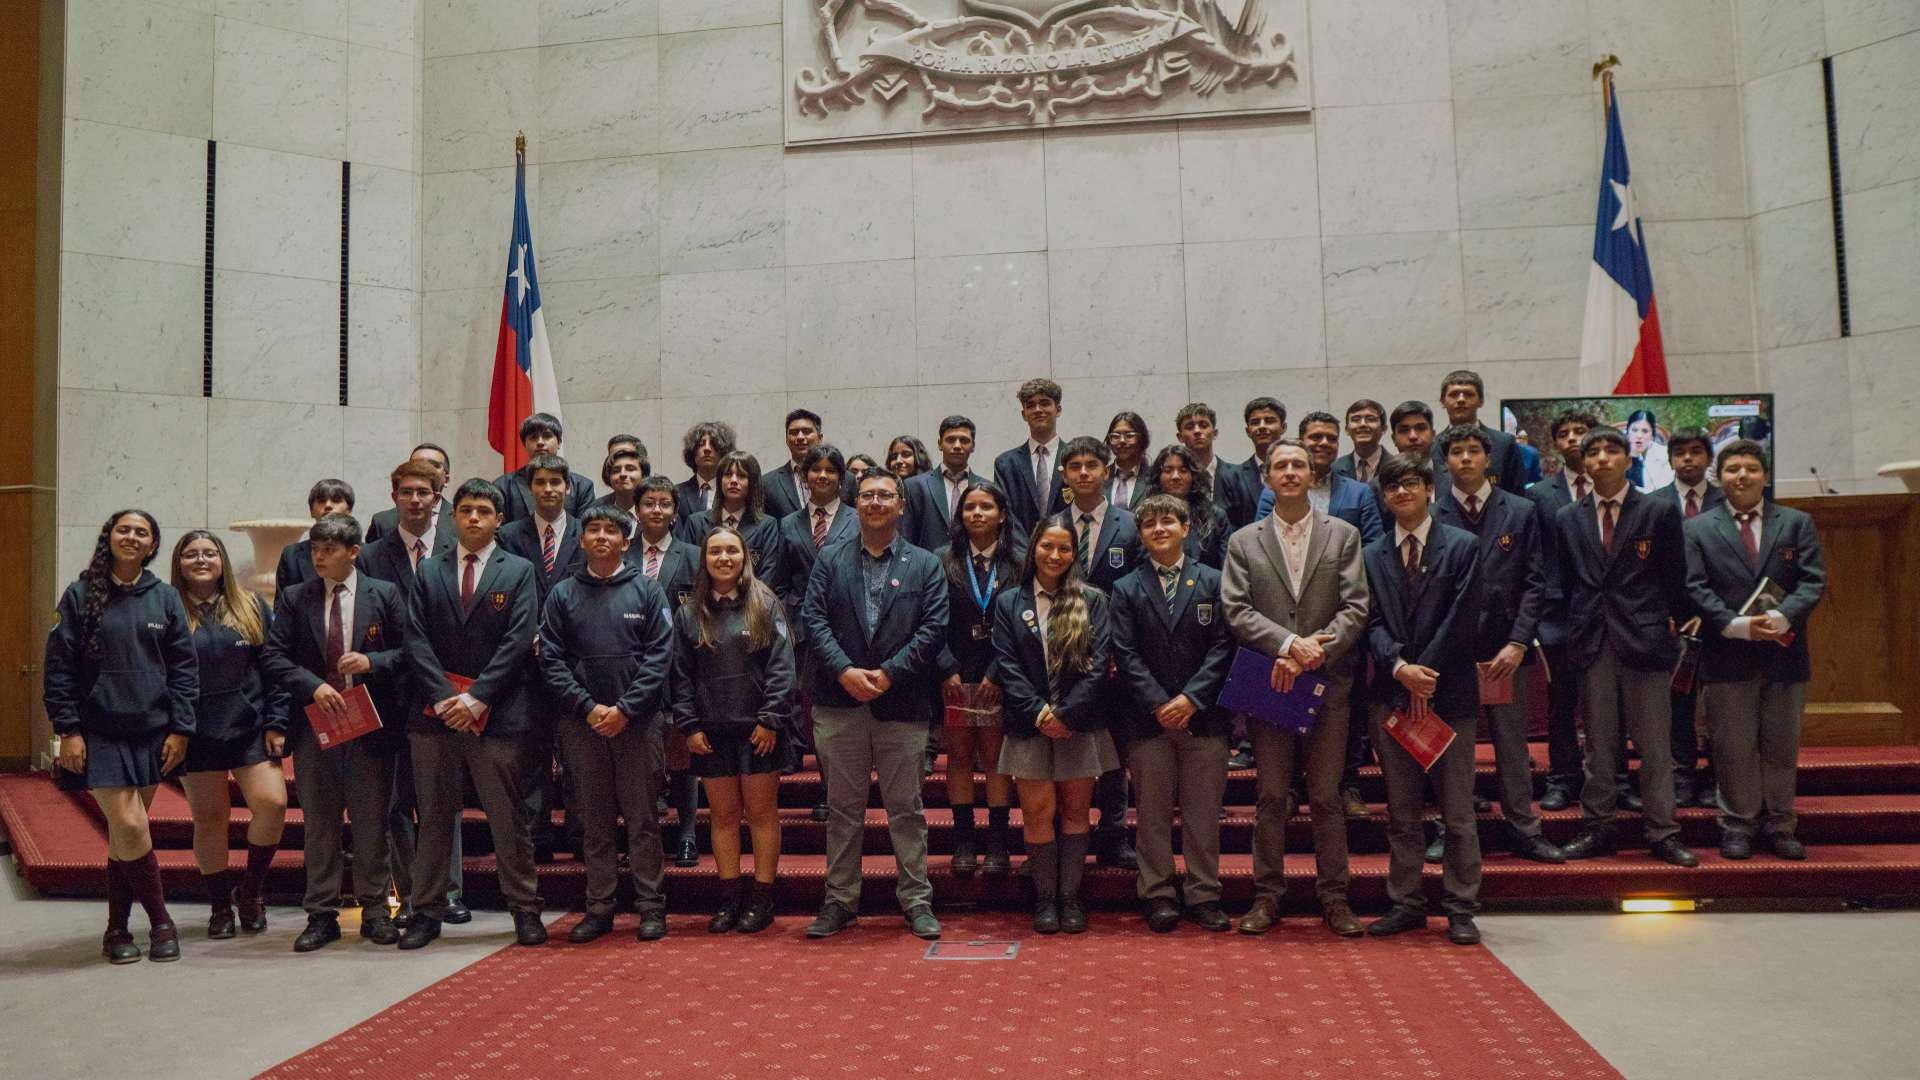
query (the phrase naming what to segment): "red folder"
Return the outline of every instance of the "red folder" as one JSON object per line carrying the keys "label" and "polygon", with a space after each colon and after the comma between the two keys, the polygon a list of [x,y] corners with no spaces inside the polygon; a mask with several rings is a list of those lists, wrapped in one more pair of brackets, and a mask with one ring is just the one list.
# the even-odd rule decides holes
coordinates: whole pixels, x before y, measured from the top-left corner
{"label": "red folder", "polygon": [[1416,701],[1410,706],[1393,710],[1384,725],[1389,734],[1421,765],[1423,771],[1430,770],[1433,765],[1448,749],[1456,737],[1454,729],[1434,712],[1425,701]]}
{"label": "red folder", "polygon": [[1482,705],[1512,705],[1514,692],[1513,673],[1509,672],[1506,676],[1497,678],[1490,674],[1491,661],[1476,664],[1478,674],[1479,700]]}
{"label": "red folder", "polygon": [[[473,684],[474,679],[450,672],[444,672],[443,675],[452,686],[454,690],[454,696],[467,692]],[[435,710],[435,703],[429,703],[423,707],[423,713],[428,717],[439,719],[438,714]],[[486,725],[486,717],[482,715],[477,717],[476,734],[483,732]]]}
{"label": "red folder", "polygon": [[366,686],[359,683],[342,694],[346,707],[345,715],[337,719],[316,704],[305,705],[305,714],[315,733],[318,744],[323,750],[343,744],[370,732],[380,730],[383,725]]}

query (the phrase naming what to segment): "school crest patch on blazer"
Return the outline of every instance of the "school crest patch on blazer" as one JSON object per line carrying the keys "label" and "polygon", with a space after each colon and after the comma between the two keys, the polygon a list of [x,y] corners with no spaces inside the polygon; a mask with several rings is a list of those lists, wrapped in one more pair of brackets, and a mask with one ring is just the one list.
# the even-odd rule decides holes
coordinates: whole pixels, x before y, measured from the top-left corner
{"label": "school crest patch on blazer", "polygon": [[1498,537],[1497,544],[1502,552],[1511,552],[1514,545],[1514,536],[1510,533],[1506,533]]}
{"label": "school crest patch on blazer", "polygon": [[1122,567],[1125,562],[1125,551],[1124,547],[1115,546],[1108,549],[1108,560],[1110,567],[1117,569]]}
{"label": "school crest patch on blazer", "polygon": [[507,593],[504,591],[495,591],[490,596],[490,601],[493,608],[496,612],[504,612],[507,605]]}
{"label": "school crest patch on blazer", "polygon": [[1796,550],[1793,546],[1787,545],[1783,545],[1778,550],[1783,561],[1790,564],[1795,562],[1796,556]]}
{"label": "school crest patch on blazer", "polygon": [[1635,540],[1634,549],[1638,558],[1644,561],[1650,557],[1652,543],[1650,539]]}
{"label": "school crest patch on blazer", "polygon": [[1195,606],[1197,623],[1201,626],[1209,626],[1213,619],[1213,603],[1200,603]]}
{"label": "school crest patch on blazer", "polygon": [[365,634],[366,641],[370,644],[377,644],[381,639],[381,630],[378,623],[370,623],[366,629]]}

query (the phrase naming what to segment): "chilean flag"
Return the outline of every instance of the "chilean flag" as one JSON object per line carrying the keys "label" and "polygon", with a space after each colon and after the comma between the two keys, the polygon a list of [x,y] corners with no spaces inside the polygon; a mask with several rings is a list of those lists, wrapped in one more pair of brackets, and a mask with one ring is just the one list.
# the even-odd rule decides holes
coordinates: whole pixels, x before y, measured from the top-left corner
{"label": "chilean flag", "polygon": [[1644,233],[1630,186],[1630,171],[1618,106],[1610,77],[1606,80],[1607,136],[1598,204],[1597,224],[1584,321],[1579,378],[1581,394],[1589,396],[1659,394],[1670,392],[1651,273],[1644,245]]}
{"label": "chilean flag", "polygon": [[514,214],[500,327],[497,343],[488,416],[488,441],[502,456],[505,473],[522,468],[528,458],[519,437],[519,424],[536,411],[560,418],[560,404],[548,338],[543,318],[526,202],[524,154],[517,155]]}

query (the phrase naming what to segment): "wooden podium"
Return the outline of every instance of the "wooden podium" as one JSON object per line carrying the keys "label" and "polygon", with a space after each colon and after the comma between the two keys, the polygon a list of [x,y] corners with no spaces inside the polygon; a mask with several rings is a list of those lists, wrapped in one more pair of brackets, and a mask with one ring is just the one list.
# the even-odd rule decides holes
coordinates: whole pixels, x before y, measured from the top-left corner
{"label": "wooden podium", "polygon": [[1920,493],[1783,498],[1779,503],[1810,513],[1819,529],[1827,575],[1824,600],[1814,613],[1809,630],[1812,667],[1802,744],[1807,745],[1870,745],[1920,742]]}

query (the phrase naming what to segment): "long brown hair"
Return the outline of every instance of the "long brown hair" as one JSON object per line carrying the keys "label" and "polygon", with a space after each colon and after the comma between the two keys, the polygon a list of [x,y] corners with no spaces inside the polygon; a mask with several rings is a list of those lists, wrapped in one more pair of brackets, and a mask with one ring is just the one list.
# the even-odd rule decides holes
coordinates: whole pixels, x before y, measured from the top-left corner
{"label": "long brown hair", "polygon": [[[1081,560],[1076,557],[1070,564],[1054,594],[1046,632],[1049,675],[1055,677],[1068,665],[1084,674],[1092,671],[1091,641],[1092,631],[1087,593],[1095,590],[1083,581]],[[1037,589],[1037,548],[1041,537],[1051,529],[1062,529],[1071,537],[1077,537],[1070,515],[1062,513],[1043,518],[1035,527],[1030,536],[1022,578],[1022,584]]]}
{"label": "long brown hair", "polygon": [[115,526],[122,517],[136,514],[145,520],[150,530],[152,545],[141,563],[143,568],[151,563],[157,553],[161,535],[157,520],[145,510],[130,508],[117,511],[110,515],[102,526],[96,540],[96,545],[87,567],[80,576],[85,588],[79,622],[79,633],[85,656],[95,660],[102,654],[99,633],[111,588],[113,557],[111,542]]}
{"label": "long brown hair", "polygon": [[[212,541],[221,561],[221,573],[212,616],[219,623],[237,632],[250,645],[263,645],[266,634],[266,626],[260,611],[261,606],[252,592],[240,585],[223,542],[215,533],[205,530],[191,530],[181,535],[172,552],[170,582],[185,602],[189,594],[181,568],[183,554],[188,545],[198,540]],[[198,629],[201,619],[199,604],[185,603],[190,631]]]}
{"label": "long brown hair", "polygon": [[698,646],[715,647],[722,634],[716,622],[713,604],[714,588],[707,566],[707,545],[715,536],[730,535],[740,543],[742,555],[742,571],[734,590],[742,599],[746,633],[750,651],[758,651],[770,644],[775,633],[775,613],[779,608],[779,601],[771,589],[756,577],[750,550],[741,530],[723,525],[711,527],[700,542],[700,552],[693,591],[687,602],[697,615],[699,628]]}

